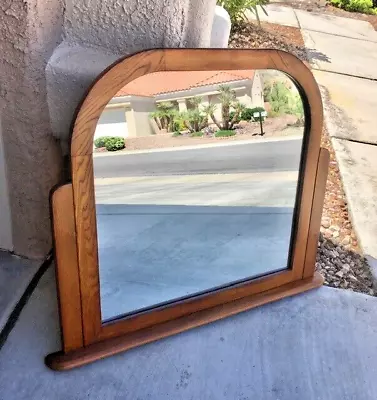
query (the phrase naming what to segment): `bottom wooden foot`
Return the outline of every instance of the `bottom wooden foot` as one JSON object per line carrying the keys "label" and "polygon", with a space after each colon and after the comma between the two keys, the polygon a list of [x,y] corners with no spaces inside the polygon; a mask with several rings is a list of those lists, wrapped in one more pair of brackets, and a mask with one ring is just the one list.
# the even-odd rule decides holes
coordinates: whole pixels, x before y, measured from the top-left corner
{"label": "bottom wooden foot", "polygon": [[54,370],[67,370],[87,364],[92,362],[124,351],[192,328],[209,323],[234,314],[254,308],[258,306],[301,293],[320,286],[323,284],[323,278],[319,273],[315,273],[313,277],[290,283],[274,289],[217,306],[210,309],[204,310],[167,322],[134,332],[115,338],[96,343],[67,353],[59,352],[50,354],[44,359],[47,366]]}

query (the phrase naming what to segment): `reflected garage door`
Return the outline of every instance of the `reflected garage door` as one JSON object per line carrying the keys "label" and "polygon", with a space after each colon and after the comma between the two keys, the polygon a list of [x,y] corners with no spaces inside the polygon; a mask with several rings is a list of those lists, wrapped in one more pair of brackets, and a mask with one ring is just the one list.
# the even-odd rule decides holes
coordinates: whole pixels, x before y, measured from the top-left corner
{"label": "reflected garage door", "polygon": [[96,128],[94,140],[95,139],[102,136],[117,136],[128,137],[128,131],[125,113],[125,108],[114,108],[112,109],[105,109],[101,115]]}

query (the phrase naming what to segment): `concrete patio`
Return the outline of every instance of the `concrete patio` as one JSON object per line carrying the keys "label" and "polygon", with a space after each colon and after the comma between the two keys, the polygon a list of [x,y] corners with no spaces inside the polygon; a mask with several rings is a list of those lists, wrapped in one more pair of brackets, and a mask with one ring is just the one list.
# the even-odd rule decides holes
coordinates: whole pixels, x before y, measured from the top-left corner
{"label": "concrete patio", "polygon": [[0,332],[4,328],[17,304],[40,267],[41,263],[39,262],[25,259],[0,250]]}
{"label": "concrete patio", "polygon": [[377,352],[377,298],[326,287],[261,307],[239,315],[156,342],[69,372],[53,372],[46,368],[43,361],[45,355],[60,349],[60,337],[54,275],[52,266],[43,277],[0,353],[0,400],[48,400],[52,398],[66,400],[150,399],[247,400],[255,399],[272,400],[373,400],[377,398],[376,364]]}

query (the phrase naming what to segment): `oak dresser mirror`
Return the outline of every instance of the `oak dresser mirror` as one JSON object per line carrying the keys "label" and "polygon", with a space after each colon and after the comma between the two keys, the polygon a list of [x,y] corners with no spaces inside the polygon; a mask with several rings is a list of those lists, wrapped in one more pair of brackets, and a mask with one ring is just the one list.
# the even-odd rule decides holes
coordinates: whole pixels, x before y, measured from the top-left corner
{"label": "oak dresser mirror", "polygon": [[96,80],[79,108],[72,132],[71,153],[72,182],[62,186],[53,193],[52,203],[63,350],[47,356],[46,363],[53,369],[68,369],[269,302],[322,285],[322,278],[314,270],[316,252],[328,164],[328,152],[320,147],[322,124],[322,106],[318,89],[310,70],[292,55],[274,50],[192,50],[172,49],[146,51],[118,61]]}

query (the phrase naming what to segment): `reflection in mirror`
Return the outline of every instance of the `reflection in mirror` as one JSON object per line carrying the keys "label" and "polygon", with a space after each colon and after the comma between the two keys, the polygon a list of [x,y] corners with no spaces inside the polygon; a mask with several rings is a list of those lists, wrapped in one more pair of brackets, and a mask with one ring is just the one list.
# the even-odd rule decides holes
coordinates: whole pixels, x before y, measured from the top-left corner
{"label": "reflection in mirror", "polygon": [[139,78],[123,87],[106,106],[98,122],[95,134],[94,165],[102,321],[106,321],[124,315],[288,268],[293,219],[304,128],[303,106],[298,91],[286,75],[277,71],[234,70],[220,71],[156,72]]}

